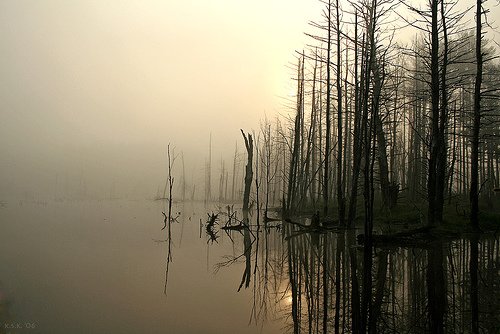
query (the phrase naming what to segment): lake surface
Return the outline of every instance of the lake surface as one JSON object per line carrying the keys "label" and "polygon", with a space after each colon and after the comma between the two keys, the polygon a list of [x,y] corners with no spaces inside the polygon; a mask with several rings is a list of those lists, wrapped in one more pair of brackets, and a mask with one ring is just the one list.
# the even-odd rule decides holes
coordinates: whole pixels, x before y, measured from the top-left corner
{"label": "lake surface", "polygon": [[[431,322],[440,318],[447,333],[468,333],[471,322],[471,243],[469,239],[433,242],[426,246],[375,248],[371,257],[373,264],[370,271],[363,269],[364,253],[355,238],[360,231],[334,231],[326,233],[310,233],[295,225],[272,221],[267,228],[257,228],[255,217],[251,217],[252,230],[225,232],[219,228],[228,220],[226,207],[196,203],[174,204],[173,212],[181,214],[171,225],[171,261],[168,265],[168,282],[165,290],[168,227],[162,231],[165,203],[158,201],[109,200],[80,202],[39,202],[27,201],[9,202],[0,208],[0,309],[1,333],[297,333],[338,332],[350,333],[358,321],[351,314],[369,314],[372,328],[388,333],[427,333]],[[498,235],[479,239],[477,257],[479,325],[487,333],[500,333],[500,251]],[[213,241],[206,229],[207,213],[219,212],[218,223],[211,231],[218,237]],[[362,288],[372,286],[370,299]],[[436,289],[429,295],[429,286]]]}

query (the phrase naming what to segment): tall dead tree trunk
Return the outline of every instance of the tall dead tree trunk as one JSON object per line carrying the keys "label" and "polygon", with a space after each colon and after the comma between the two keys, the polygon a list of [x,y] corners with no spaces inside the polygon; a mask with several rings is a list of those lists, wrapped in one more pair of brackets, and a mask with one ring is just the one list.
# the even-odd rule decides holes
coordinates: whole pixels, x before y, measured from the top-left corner
{"label": "tall dead tree trunk", "polygon": [[439,205],[436,200],[438,191],[443,191],[443,189],[438,189],[438,161],[440,152],[442,148],[441,146],[439,122],[440,118],[439,93],[440,95],[439,68],[439,41],[438,18],[438,6],[439,0],[430,0],[431,10],[431,61],[430,65],[431,73],[431,112],[430,119],[431,123],[430,144],[430,152],[428,164],[427,194],[428,196],[428,222],[429,226],[434,226],[442,221],[442,216],[437,216],[440,211],[438,207]]}
{"label": "tall dead tree trunk", "polygon": [[[371,78],[370,74],[372,70],[375,60],[375,33],[377,13],[377,0],[372,0],[370,4],[367,8],[367,39],[365,53],[366,68],[364,81],[363,114],[364,165],[364,189],[363,191],[365,212],[364,231],[365,236],[363,247],[363,283],[362,294],[361,317],[361,332],[370,332],[370,325],[369,318],[372,311],[372,266],[373,242],[372,238],[373,228],[373,198],[374,192],[373,183],[374,157],[376,137],[375,120],[377,116],[372,114],[369,122],[368,107],[368,99],[369,95]],[[372,108],[371,112],[377,112],[377,108]]]}
{"label": "tall dead tree trunk", "polygon": [[436,217],[442,222],[444,203],[444,199],[446,184],[447,156],[447,140],[446,130],[448,123],[448,116],[449,112],[448,107],[448,92],[447,79],[448,57],[449,49],[447,23],[444,1],[441,1],[441,22],[443,33],[443,60],[441,68],[441,81],[440,83],[441,99],[439,125],[439,148],[436,167],[436,200],[437,204],[436,209]]}
{"label": "tall dead tree trunk", "polygon": [[303,172],[299,170],[301,151],[302,134],[303,110],[303,88],[304,84],[302,67],[303,59],[299,58],[297,76],[297,111],[294,124],[294,128],[293,139],[294,137],[290,166],[290,170],[288,180],[288,185],[287,200],[285,208],[288,213],[294,207],[297,190],[300,177],[297,175]]}
{"label": "tall dead tree trunk", "polygon": [[344,157],[343,176],[342,191],[344,198],[344,220],[347,207],[346,209],[347,201],[347,191],[351,178],[351,169],[352,165],[351,156],[352,147],[351,143],[352,139],[351,123],[352,119],[351,107],[349,101],[350,101],[352,89],[350,91],[349,86],[349,42],[350,41],[346,40],[345,47],[346,48],[345,55],[345,67],[346,69],[344,79],[344,106],[345,114],[344,131],[345,135],[344,146]]}
{"label": "tall dead tree trunk", "polygon": [[350,228],[354,221],[356,214],[356,210],[358,190],[358,183],[360,171],[362,154],[361,122],[361,109],[359,89],[358,66],[358,30],[357,32],[358,24],[358,14],[356,10],[355,17],[354,48],[354,86],[354,126],[353,141],[354,139],[353,148],[353,169],[348,212],[347,224]]}
{"label": "tall dead tree trunk", "polygon": [[474,101],[473,124],[471,146],[471,177],[470,192],[471,214],[471,223],[473,227],[477,229],[479,226],[478,216],[479,212],[479,205],[478,201],[479,195],[479,177],[478,173],[479,165],[479,136],[481,121],[481,94],[482,74],[483,60],[481,48],[482,34],[482,23],[481,19],[482,15],[482,0],[477,0],[476,5],[476,74],[474,96]]}
{"label": "tall dead tree trunk", "polygon": [[250,195],[251,185],[253,177],[253,171],[252,167],[253,161],[253,139],[251,133],[248,134],[248,139],[243,130],[240,130],[244,139],[248,158],[246,167],[245,172],[245,181],[243,199],[243,211],[245,223],[248,224],[249,199]]}
{"label": "tall dead tree trunk", "polygon": [[318,55],[316,49],[315,56],[315,62],[313,72],[312,94],[311,105],[311,130],[312,136],[311,140],[312,144],[311,159],[311,169],[312,173],[311,180],[310,195],[311,201],[314,209],[316,209],[316,201],[317,187],[316,174],[318,166],[318,151],[316,147],[317,143],[317,128],[316,128],[318,120],[317,119],[316,87],[316,82]]}
{"label": "tall dead tree trunk", "polygon": [[326,106],[326,130],[325,145],[324,174],[323,195],[324,215],[328,215],[329,189],[329,164],[330,160],[331,128],[331,117],[330,112],[331,98],[330,67],[331,45],[331,1],[329,0],[327,5],[328,15],[327,13],[328,25],[327,50],[326,70],[327,78],[326,83],[327,87]]}
{"label": "tall dead tree trunk", "polygon": [[261,131],[263,135],[263,162],[265,170],[266,191],[265,192],[265,203],[264,216],[266,220],[268,217],[269,200],[271,191],[271,182],[274,176],[272,173],[272,157],[274,146],[271,141],[271,125],[266,118],[265,124],[262,126]]}
{"label": "tall dead tree trunk", "polygon": [[336,79],[337,93],[337,132],[338,142],[337,146],[338,150],[337,159],[337,196],[338,204],[339,224],[344,226],[345,214],[345,203],[343,182],[343,156],[342,125],[343,127],[342,118],[342,82],[341,71],[342,67],[341,60],[341,49],[340,38],[341,34],[340,27],[340,22],[339,1],[336,0],[336,20],[337,54],[337,75]]}
{"label": "tall dead tree trunk", "polygon": [[255,198],[257,217],[256,216],[257,227],[260,228],[260,208],[261,210],[260,203],[260,179],[261,175],[259,173],[259,166],[261,155],[259,151],[260,141],[260,136],[255,136],[255,131],[253,136],[256,137],[255,154],[256,155],[255,160]]}
{"label": "tall dead tree trunk", "polygon": [[[482,37],[482,4],[483,0],[476,0],[476,74],[474,96],[473,129],[472,137],[471,168],[471,184],[470,191],[471,213],[471,224],[475,230],[479,230],[479,221],[478,217],[479,213],[479,183],[478,176],[479,144],[479,136],[481,121],[481,90],[483,66],[483,60],[481,47]],[[470,272],[471,280],[471,308],[472,312],[471,317],[471,333],[479,333],[479,321],[478,272],[478,245],[477,236],[473,236],[470,242],[471,246]]]}
{"label": "tall dead tree trunk", "polygon": [[[354,107],[353,160],[353,169],[348,212],[347,223],[348,227],[353,227],[356,212],[358,185],[361,163],[362,154],[361,121],[361,106],[359,102],[359,98],[358,57],[358,13],[356,10],[355,15],[354,48]],[[354,334],[363,333],[360,327],[361,323],[361,312],[359,290],[359,286],[357,274],[357,255],[352,246],[349,249],[351,276],[351,310],[352,332]],[[353,230],[349,230],[348,234],[349,246],[354,243],[355,236]]]}
{"label": "tall dead tree trunk", "polygon": [[379,172],[383,206],[386,208],[391,209],[396,205],[398,193],[398,187],[390,182],[389,173],[389,169],[387,149],[387,142],[380,113],[380,103],[381,93],[384,81],[384,76],[381,72],[380,66],[379,64],[383,62],[383,57],[379,62],[374,54],[373,73],[374,86],[373,89],[373,98],[372,107],[375,120],[374,124],[376,128],[377,146],[378,150],[377,155],[379,166]]}
{"label": "tall dead tree trunk", "polygon": [[422,189],[421,177],[422,175],[422,132],[423,128],[422,121],[422,106],[425,104],[423,95],[421,89],[418,74],[422,71],[421,64],[418,55],[419,44],[417,39],[415,47],[415,68],[414,72],[415,80],[413,81],[414,85],[414,104],[413,109],[411,138],[409,147],[411,151],[409,161],[410,163],[407,183],[409,184],[410,198],[412,201],[417,200],[418,196]]}

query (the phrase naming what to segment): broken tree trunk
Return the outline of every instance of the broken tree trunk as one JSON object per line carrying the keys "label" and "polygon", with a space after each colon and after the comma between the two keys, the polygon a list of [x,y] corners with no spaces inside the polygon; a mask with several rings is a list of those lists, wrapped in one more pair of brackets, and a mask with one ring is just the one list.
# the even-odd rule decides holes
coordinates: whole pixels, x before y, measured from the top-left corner
{"label": "broken tree trunk", "polygon": [[250,193],[251,185],[253,177],[253,171],[252,166],[253,162],[253,139],[251,133],[248,134],[248,139],[242,129],[241,131],[245,142],[245,146],[247,151],[248,159],[245,171],[245,183],[243,201],[243,213],[245,218],[245,223],[249,223],[246,220],[248,220],[249,202]]}

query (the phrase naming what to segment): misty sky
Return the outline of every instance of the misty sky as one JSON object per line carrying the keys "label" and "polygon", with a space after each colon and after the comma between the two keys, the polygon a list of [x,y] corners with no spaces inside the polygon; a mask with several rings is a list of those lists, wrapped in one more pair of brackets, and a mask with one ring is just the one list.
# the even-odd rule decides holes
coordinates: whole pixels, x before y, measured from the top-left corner
{"label": "misty sky", "polygon": [[317,14],[317,3],[308,1],[188,1],[184,0],[174,1],[37,1],[1,0],[0,5],[0,155],[0,199],[12,192],[39,196],[48,191],[50,197],[67,183],[86,183],[89,192],[98,185],[101,192],[126,181],[128,191],[140,190],[144,193],[156,191],[156,183],[162,182],[165,175],[166,147],[169,141],[200,169],[207,152],[209,133],[213,132],[214,160],[219,159],[223,151],[233,152],[240,128],[257,128],[259,119],[265,114],[276,115],[283,102],[280,96],[286,95],[290,73],[286,66],[293,58],[295,49],[302,48],[307,21]]}
{"label": "misty sky", "polygon": [[236,139],[243,150],[239,129],[258,129],[260,119],[286,113],[284,97],[293,89],[290,78],[294,73],[286,66],[295,59],[295,50],[301,50],[309,40],[302,33],[311,30],[306,22],[320,19],[321,5],[317,0],[256,0],[252,1],[218,0],[97,1],[71,0],[0,0],[0,199],[12,197],[50,198],[78,190],[89,195],[115,193],[125,195],[154,196],[157,187],[161,187],[166,175],[166,147],[169,142],[186,156],[188,176],[200,173],[207,155],[209,133],[213,132],[214,162],[233,153]]}

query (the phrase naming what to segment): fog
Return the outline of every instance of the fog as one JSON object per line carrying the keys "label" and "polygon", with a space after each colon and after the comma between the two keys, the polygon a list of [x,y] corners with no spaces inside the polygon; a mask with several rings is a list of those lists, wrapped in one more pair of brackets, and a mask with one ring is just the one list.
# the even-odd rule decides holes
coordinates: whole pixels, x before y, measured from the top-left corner
{"label": "fog", "polygon": [[318,4],[305,1],[131,1],[121,2],[83,1],[15,1],[0,1],[0,155],[0,198],[50,198],[64,196],[108,197],[113,194],[117,196],[153,196],[158,187],[162,187],[166,176],[166,150],[168,142],[185,155],[187,179],[201,173],[208,151],[208,140],[211,132],[213,137],[213,161],[220,160],[222,155],[233,154],[236,141],[242,139],[238,129],[256,129],[264,116],[278,114],[289,89],[290,72],[286,63],[293,59],[295,49],[304,44],[304,32],[308,22],[317,12]]}
{"label": "fog", "polygon": [[227,1],[223,0],[203,1],[172,0],[168,1],[33,1],[0,1],[0,199],[14,198],[99,197],[152,197],[166,180],[166,148],[168,143],[184,154],[187,179],[199,182],[208,153],[208,138],[212,132],[214,169],[221,158],[232,156],[237,140],[241,151],[243,146],[239,129],[258,129],[260,119],[286,113],[286,97],[294,88],[288,63],[294,61],[295,51],[308,44],[304,32],[311,29],[307,22],[320,18],[322,4],[318,1]]}
{"label": "fog", "polygon": [[[313,53],[325,45],[304,33],[326,35],[314,22],[325,23],[325,0],[0,0],[0,264],[0,330],[32,329],[32,333],[268,333],[330,330],[361,332],[385,331],[404,332],[495,332],[500,322],[499,265],[500,180],[497,132],[496,116],[480,119],[478,111],[499,111],[499,105],[488,100],[478,108],[472,83],[479,77],[470,65],[481,67],[480,59],[465,66],[436,62],[420,45],[443,52],[437,40],[408,25],[414,19],[421,28],[427,18],[400,7],[386,13],[385,8],[396,2],[426,9],[429,0],[376,1],[378,16],[355,28],[350,0],[340,0],[343,25],[337,24],[330,60],[333,67],[314,66],[328,57]],[[470,34],[459,40],[453,35],[475,26],[473,10],[458,25],[449,10],[455,3],[458,11],[475,4],[457,0],[432,13],[445,13],[452,49],[462,54],[475,54]],[[281,118],[283,127],[270,126],[265,145],[254,144],[254,169],[245,170],[246,152],[240,130],[258,135],[262,120]],[[485,40],[494,36],[499,43],[500,0],[490,0]],[[167,149],[174,160],[174,195],[167,193]],[[485,68],[483,88],[500,88],[495,78],[500,68]],[[206,191],[206,168],[210,154],[212,188]],[[232,173],[235,145],[239,153],[238,173]],[[358,62],[352,61],[354,45],[361,46]],[[359,79],[360,89],[349,89],[350,79]],[[221,161],[225,161],[226,182],[221,182]],[[367,0],[359,8],[374,13]],[[349,40],[355,31],[365,42]],[[391,42],[408,45],[408,54]],[[189,201],[196,188],[194,198],[220,201]],[[471,128],[485,136],[468,136]],[[222,205],[223,200],[233,200],[235,205]],[[437,72],[446,75],[440,84]]]}

